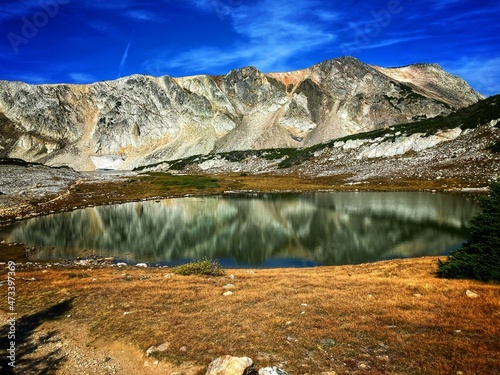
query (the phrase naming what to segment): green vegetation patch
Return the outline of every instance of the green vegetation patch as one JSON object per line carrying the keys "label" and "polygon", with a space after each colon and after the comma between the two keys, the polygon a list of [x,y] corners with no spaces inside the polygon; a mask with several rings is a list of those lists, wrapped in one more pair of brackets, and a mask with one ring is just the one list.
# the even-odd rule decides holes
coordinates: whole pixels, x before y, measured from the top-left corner
{"label": "green vegetation patch", "polygon": [[204,189],[217,188],[219,187],[218,180],[215,178],[199,175],[173,175],[169,173],[155,172],[151,172],[146,175],[151,179],[151,183],[159,186],[163,189],[167,190],[173,188],[192,188],[201,190]]}
{"label": "green vegetation patch", "polygon": [[470,239],[458,249],[452,252],[445,262],[439,260],[437,276],[445,278],[468,279],[475,279],[483,281],[500,281],[500,182],[496,181],[490,185],[490,195],[482,200],[482,211],[471,220],[470,228],[471,232]]}
{"label": "green vegetation patch", "polygon": [[173,273],[187,276],[188,275],[197,275],[220,276],[224,276],[225,272],[217,260],[210,260],[206,258],[205,259],[193,261],[189,263],[175,267],[172,271]]}

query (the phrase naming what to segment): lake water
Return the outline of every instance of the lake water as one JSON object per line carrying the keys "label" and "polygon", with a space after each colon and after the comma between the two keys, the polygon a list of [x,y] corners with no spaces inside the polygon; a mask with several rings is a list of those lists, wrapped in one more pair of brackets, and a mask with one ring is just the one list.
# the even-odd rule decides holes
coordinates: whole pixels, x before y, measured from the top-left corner
{"label": "lake water", "polygon": [[399,257],[414,257],[445,254],[460,245],[468,236],[466,224],[479,209],[473,198],[454,194],[410,193],[342,192],[324,193],[306,194],[269,194],[179,198],[90,208],[35,218],[16,224],[7,235],[7,240],[43,248],[32,256],[32,260],[53,260],[100,255],[131,263],[143,262],[153,265],[174,265],[205,257],[218,260],[224,267],[302,267],[306,266],[355,264]]}

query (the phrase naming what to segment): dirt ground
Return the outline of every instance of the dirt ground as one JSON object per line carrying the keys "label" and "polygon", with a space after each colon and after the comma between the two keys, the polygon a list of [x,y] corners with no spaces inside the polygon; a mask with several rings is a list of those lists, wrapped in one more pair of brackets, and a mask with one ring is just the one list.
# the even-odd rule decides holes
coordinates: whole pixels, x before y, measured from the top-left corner
{"label": "dirt ground", "polygon": [[[146,268],[107,266],[88,266],[76,267],[35,264],[15,266],[16,362],[15,374],[203,374],[211,361],[222,355],[249,356],[258,367],[279,366],[290,374],[319,374],[330,371],[342,374],[500,374],[500,285],[464,280],[444,280],[435,277],[437,257],[404,260],[395,260],[351,266],[263,270],[227,270],[224,276],[217,277],[176,275],[168,268]],[[1,294],[7,296],[8,264],[3,264]],[[1,327],[1,342],[5,348],[10,327],[8,323]],[[147,348],[162,345],[164,350],[147,357]],[[1,307],[2,321],[7,322],[9,307],[5,302]],[[10,368],[2,363],[4,374]],[[466,291],[475,293],[471,298]]]}

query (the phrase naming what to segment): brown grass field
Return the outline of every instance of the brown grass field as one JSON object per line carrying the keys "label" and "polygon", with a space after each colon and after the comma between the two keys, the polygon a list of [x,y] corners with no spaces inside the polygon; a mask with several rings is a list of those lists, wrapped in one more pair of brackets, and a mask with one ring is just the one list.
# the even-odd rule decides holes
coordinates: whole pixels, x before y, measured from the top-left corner
{"label": "brown grass field", "polygon": [[[128,354],[115,373],[137,373],[203,374],[208,364],[219,356],[227,354],[251,357],[258,367],[278,365],[291,374],[320,374],[329,370],[341,374],[500,374],[500,286],[465,280],[443,280],[435,277],[437,257],[403,260],[395,260],[352,266],[324,267],[304,269],[244,270],[226,270],[226,275],[218,277],[173,275],[169,268],[143,269],[131,267],[77,268],[19,266],[16,277],[16,307],[19,326],[33,320],[18,350],[22,357],[23,346],[43,334],[86,348],[89,356],[96,356],[107,348],[109,361],[119,361],[119,354],[112,351],[117,345]],[[51,353],[35,369],[43,369],[44,362],[58,371],[20,372],[64,374],[67,358],[63,356],[50,362]],[[151,346],[168,342],[168,350],[148,359],[144,353]],[[29,361],[36,361],[36,350],[31,354],[25,349],[25,358],[18,358],[20,368],[30,369]],[[478,293],[479,298],[468,298],[465,293],[468,289]],[[226,284],[233,284],[231,296],[224,296]],[[153,360],[159,361],[154,368],[142,366]],[[2,316],[6,317],[7,307],[3,303]],[[6,280],[7,274],[3,270],[1,278]]]}

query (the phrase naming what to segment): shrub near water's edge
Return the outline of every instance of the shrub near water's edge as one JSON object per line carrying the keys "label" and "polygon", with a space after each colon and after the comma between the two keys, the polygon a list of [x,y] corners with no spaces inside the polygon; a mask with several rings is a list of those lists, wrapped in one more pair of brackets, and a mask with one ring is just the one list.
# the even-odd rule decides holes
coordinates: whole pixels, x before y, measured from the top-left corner
{"label": "shrub near water's edge", "polygon": [[185,275],[198,275],[219,276],[223,276],[225,273],[223,269],[217,260],[211,260],[204,258],[206,259],[195,261],[182,265],[173,268],[172,272],[176,274]]}
{"label": "shrub near water's edge", "polygon": [[452,252],[445,262],[439,260],[437,276],[447,278],[475,279],[483,281],[500,281],[500,181],[495,181],[490,186],[490,193],[488,197],[483,199],[481,205],[483,210],[471,220],[470,227],[470,239],[458,249]]}

